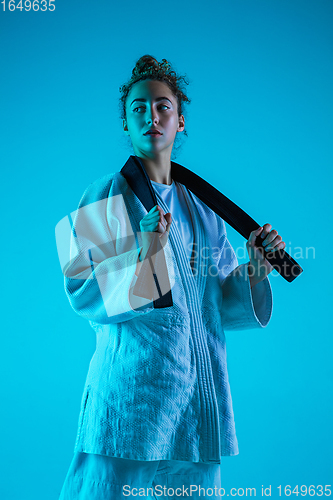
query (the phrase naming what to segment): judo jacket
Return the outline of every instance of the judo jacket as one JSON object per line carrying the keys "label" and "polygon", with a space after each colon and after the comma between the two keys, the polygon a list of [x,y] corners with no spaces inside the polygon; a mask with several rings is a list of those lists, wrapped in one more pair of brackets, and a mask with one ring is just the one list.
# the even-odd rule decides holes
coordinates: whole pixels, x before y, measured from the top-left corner
{"label": "judo jacket", "polygon": [[[72,224],[69,261],[64,272],[65,290],[74,312],[87,319],[96,333],[96,349],[91,359],[83,392],[74,451],[78,451],[134,460],[175,460],[212,463],[220,463],[220,456],[238,455],[238,448],[227,368],[225,331],[266,327],[272,314],[272,291],[267,277],[251,289],[248,274],[248,263],[239,265],[235,253],[228,240],[224,221],[204,203],[183,185],[179,184],[191,214],[197,251],[195,260],[189,261],[178,228],[172,224],[164,251],[173,299],[173,306],[164,308],[154,308],[152,300],[132,295],[138,256],[141,246],[140,220],[148,213],[119,171],[98,179],[87,188],[76,211],[72,215]],[[156,192],[159,206],[168,214],[169,209]]]}

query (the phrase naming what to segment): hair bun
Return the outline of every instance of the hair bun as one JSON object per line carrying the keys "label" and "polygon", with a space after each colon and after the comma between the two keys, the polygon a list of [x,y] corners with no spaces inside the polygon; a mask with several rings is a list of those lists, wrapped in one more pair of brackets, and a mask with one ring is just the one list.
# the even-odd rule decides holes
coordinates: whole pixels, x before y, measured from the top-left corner
{"label": "hair bun", "polygon": [[149,55],[143,55],[137,62],[133,70],[132,71],[132,75],[134,76],[138,76],[143,74],[148,73],[158,72],[159,68],[159,64],[157,60],[153,57]]}

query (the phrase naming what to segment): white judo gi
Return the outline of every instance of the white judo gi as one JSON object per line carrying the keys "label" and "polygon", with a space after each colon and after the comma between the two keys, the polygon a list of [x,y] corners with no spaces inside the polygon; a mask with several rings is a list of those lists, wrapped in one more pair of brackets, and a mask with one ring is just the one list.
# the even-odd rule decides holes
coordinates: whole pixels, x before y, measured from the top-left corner
{"label": "white judo gi", "polygon": [[[238,449],[227,369],[226,344],[224,331],[266,327],[272,314],[272,294],[268,277],[251,289],[247,272],[247,264],[238,265],[236,256],[227,238],[224,221],[183,185],[174,181],[170,186],[153,182],[159,206],[167,213],[171,212],[173,221],[164,251],[172,290],[173,306],[154,309],[152,301],[133,296],[138,251],[141,243],[140,221],[148,212],[118,172],[101,177],[87,188],[76,212],[72,214],[71,261],[66,269],[65,287],[68,298],[74,310],[89,321],[96,334],[96,349],[91,360],[84,388],[74,451],[138,460],[175,460],[218,464],[221,456],[238,454]],[[191,266],[189,258],[191,246],[194,251]]]}

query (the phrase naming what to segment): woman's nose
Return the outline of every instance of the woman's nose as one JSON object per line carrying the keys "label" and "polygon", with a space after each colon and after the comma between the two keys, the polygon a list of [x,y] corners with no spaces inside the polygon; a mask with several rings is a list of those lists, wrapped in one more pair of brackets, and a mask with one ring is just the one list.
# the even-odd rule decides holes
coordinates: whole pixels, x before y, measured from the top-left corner
{"label": "woman's nose", "polygon": [[154,113],[155,112],[152,112],[148,114],[147,119],[147,124],[149,125],[150,123],[154,123],[154,124],[158,122],[158,118],[157,117]]}

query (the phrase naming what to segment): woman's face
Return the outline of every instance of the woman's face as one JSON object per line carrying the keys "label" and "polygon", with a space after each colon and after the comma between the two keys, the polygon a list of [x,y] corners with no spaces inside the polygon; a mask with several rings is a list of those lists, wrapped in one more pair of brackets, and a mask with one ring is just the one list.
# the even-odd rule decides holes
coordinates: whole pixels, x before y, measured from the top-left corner
{"label": "woman's face", "polygon": [[[176,133],[184,130],[184,119],[183,114],[178,118],[177,99],[172,93],[167,84],[161,81],[149,80],[143,80],[134,84],[126,100],[126,120],[123,120],[123,127],[125,134],[130,136],[135,154],[138,156],[156,157],[159,153],[163,153],[170,157]],[[152,128],[157,129],[162,135],[149,135],[145,133]]]}

